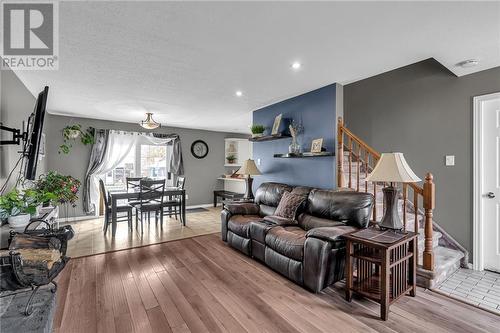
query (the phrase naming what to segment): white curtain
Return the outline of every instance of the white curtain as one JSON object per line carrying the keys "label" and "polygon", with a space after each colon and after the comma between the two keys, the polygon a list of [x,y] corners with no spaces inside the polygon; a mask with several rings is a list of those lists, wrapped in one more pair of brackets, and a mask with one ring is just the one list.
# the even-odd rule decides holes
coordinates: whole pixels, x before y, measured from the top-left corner
{"label": "white curtain", "polygon": [[[159,138],[155,137],[151,134],[133,132],[113,131],[112,129],[109,133],[107,148],[102,163],[93,173],[90,177],[90,204],[94,207],[98,207],[100,198],[99,193],[99,179],[122,163],[129,153],[133,150],[135,150],[138,144],[159,145],[166,145],[173,139],[167,138]],[[93,210],[97,213],[97,209]]]}

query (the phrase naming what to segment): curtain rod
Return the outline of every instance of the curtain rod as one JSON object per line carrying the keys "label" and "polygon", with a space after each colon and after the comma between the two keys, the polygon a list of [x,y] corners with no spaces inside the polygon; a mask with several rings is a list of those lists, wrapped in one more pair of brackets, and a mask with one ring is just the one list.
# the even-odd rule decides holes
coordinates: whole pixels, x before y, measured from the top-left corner
{"label": "curtain rod", "polygon": [[145,135],[152,136],[158,138],[171,138],[175,139],[176,138],[180,138],[179,134],[173,133],[170,134],[162,133],[142,132],[120,130],[110,129],[95,129],[98,131],[104,131],[108,130],[109,131],[122,132],[123,134],[134,135]]}

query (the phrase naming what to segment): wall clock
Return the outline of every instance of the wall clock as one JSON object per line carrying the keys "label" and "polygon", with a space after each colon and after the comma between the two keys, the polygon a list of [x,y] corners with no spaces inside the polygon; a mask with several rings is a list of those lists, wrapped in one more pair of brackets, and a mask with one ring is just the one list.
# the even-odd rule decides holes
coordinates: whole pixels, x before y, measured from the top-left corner
{"label": "wall clock", "polygon": [[196,158],[201,159],[207,156],[209,149],[207,143],[201,140],[197,140],[192,143],[191,147],[191,151],[192,155]]}

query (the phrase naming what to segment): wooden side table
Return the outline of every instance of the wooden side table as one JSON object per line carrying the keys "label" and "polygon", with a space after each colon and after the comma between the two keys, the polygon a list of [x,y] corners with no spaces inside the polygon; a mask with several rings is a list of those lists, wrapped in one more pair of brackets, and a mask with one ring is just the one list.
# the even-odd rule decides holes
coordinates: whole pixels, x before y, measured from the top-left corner
{"label": "wooden side table", "polygon": [[374,228],[368,228],[344,236],[347,242],[346,261],[346,301],[351,301],[353,292],[376,301],[381,304],[381,319],[387,320],[390,305],[402,296],[408,293],[414,297],[416,292],[417,233],[411,232],[382,231]]}

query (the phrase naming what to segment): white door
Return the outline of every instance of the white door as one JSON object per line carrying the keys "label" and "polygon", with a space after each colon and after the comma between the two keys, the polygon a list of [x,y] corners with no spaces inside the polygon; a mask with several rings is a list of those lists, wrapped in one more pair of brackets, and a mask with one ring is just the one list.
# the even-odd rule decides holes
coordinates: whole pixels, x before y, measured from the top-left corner
{"label": "white door", "polygon": [[484,268],[491,270],[500,271],[500,94],[494,94],[487,97],[492,97],[481,101],[480,109],[481,113],[481,122],[482,168],[482,176],[481,211],[483,230],[483,252]]}

